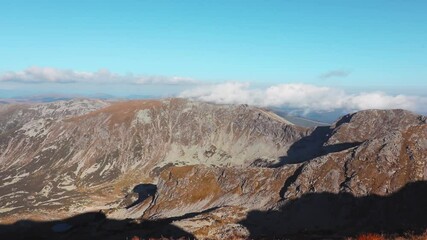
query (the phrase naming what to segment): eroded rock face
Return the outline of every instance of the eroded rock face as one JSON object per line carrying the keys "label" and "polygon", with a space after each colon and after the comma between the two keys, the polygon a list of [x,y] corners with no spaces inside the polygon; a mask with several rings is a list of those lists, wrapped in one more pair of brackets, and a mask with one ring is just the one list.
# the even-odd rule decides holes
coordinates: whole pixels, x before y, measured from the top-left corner
{"label": "eroded rock face", "polygon": [[[354,226],[390,230],[382,224],[413,231],[427,227],[421,219],[410,216],[415,211],[407,204],[418,208],[419,214],[427,214],[426,208],[418,206],[426,197],[424,193],[417,194],[414,201],[408,199],[427,182],[427,126],[425,117],[401,110],[368,110],[345,116],[332,125],[309,129],[296,126],[266,110],[245,106],[217,105],[177,99],[118,102],[85,102],[87,110],[54,111],[46,110],[54,107],[48,105],[28,106],[2,106],[0,117],[0,169],[2,179],[0,183],[0,221],[9,222],[27,217],[42,219],[60,218],[87,211],[102,210],[107,218],[168,222],[197,238],[266,237],[319,233],[347,235],[356,234]],[[399,225],[397,213],[406,210],[408,226]],[[398,211],[390,211],[390,207],[400,202],[405,205]],[[139,191],[137,186],[150,186],[150,190]],[[373,211],[369,206],[386,205]],[[372,222],[366,218],[374,216],[379,220]],[[74,101],[60,104],[75,106]],[[99,229],[107,230],[107,224]]]}
{"label": "eroded rock face", "polygon": [[333,134],[328,140],[327,145],[330,145],[338,143],[351,142],[362,142],[371,139],[379,138],[393,131],[400,130],[404,130],[411,126],[421,125],[426,123],[426,116],[417,115],[405,110],[397,109],[395,110],[368,110],[346,115],[339,119],[331,126],[333,129]]}

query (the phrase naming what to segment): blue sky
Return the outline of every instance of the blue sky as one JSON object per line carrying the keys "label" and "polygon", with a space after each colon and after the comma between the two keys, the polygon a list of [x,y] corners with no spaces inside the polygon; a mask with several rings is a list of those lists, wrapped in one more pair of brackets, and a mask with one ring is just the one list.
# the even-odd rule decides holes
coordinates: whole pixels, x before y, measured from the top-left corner
{"label": "blue sky", "polygon": [[0,93],[5,97],[15,95],[53,92],[89,94],[102,92],[122,96],[136,94],[176,94],[182,90],[182,84],[175,84],[175,88],[167,84],[149,81],[143,84],[115,83],[89,80],[63,83],[55,81],[16,81],[12,78],[23,77],[19,74],[32,67],[92,73],[103,69],[122,78],[129,76],[194,79],[203,83],[248,82],[254,87],[267,88],[274,85],[298,83],[344,89],[348,92],[371,91],[382,91],[388,94],[423,95],[427,88],[427,1],[377,1],[373,0],[343,1],[338,0],[282,1],[119,1],[72,0],[66,1],[2,0],[0,11],[0,80]]}

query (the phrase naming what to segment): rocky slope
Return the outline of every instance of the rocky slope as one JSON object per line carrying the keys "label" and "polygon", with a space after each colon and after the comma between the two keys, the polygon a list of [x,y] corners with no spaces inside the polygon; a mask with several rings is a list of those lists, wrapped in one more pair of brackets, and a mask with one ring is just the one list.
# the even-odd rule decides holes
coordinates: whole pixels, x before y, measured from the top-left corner
{"label": "rocky slope", "polygon": [[[249,169],[235,169],[196,167],[173,167],[163,172],[158,185],[159,189],[156,200],[157,204],[146,211],[144,217],[169,217],[183,214],[191,209],[198,212],[206,209],[216,209],[203,219],[211,219],[202,226],[194,227],[194,221],[187,220],[176,224],[191,232],[195,232],[197,237],[212,236],[218,238],[231,237],[227,234],[256,238],[264,236],[284,236],[301,233],[339,233],[341,237],[366,231],[393,232],[427,230],[426,214],[427,188],[427,127],[424,117],[416,117],[412,114],[405,120],[410,121],[405,124],[389,125],[384,127],[389,131],[376,132],[374,139],[357,139],[357,145],[344,145],[348,148],[329,151],[320,151],[321,155],[302,163],[281,166],[277,168]],[[349,127],[356,128],[370,123],[364,121],[370,115],[376,116],[377,111],[365,111],[352,116],[364,120],[344,123]],[[335,134],[344,131],[335,125],[330,128],[331,136],[323,142],[327,150],[331,140],[335,138]],[[221,223],[216,227],[212,227],[216,214],[220,214]],[[366,198],[371,196],[385,196],[374,200]],[[393,114],[400,111],[381,112],[385,114]],[[361,222],[372,222],[361,226]],[[413,181],[418,183],[408,187]],[[236,212],[242,216],[236,218]],[[406,223],[401,219],[406,216]],[[387,196],[393,196],[388,201]],[[345,116],[342,121],[350,116]]]}
{"label": "rocky slope", "polygon": [[[132,225],[124,219],[134,219],[142,224],[155,224],[157,233],[173,228],[173,237],[186,236],[201,238],[259,237],[320,235],[351,236],[358,233],[355,229],[370,231],[387,231],[385,223],[394,227],[388,233],[425,230],[427,223],[416,216],[425,216],[427,210],[421,203],[427,200],[424,182],[427,178],[427,129],[426,118],[403,110],[368,110],[344,116],[329,127],[305,128],[293,125],[270,111],[248,106],[218,105],[175,99],[121,102],[109,102],[84,100],[34,105],[1,105],[0,113],[0,224],[11,223],[20,219],[49,220],[62,218],[89,211],[102,211],[103,220],[94,220],[98,230],[89,231],[96,237],[107,235],[120,239],[126,234],[145,235],[140,225]],[[73,223],[74,230],[63,233],[64,238],[75,236],[89,227]],[[399,214],[406,211],[408,225],[399,224]],[[391,207],[402,203],[397,213]],[[374,216],[378,221],[367,221]],[[8,229],[19,229],[19,224]]]}
{"label": "rocky slope", "polygon": [[159,101],[137,101],[108,103],[96,101],[65,102],[32,106],[5,106],[0,115],[4,117],[0,139],[2,181],[0,192],[7,193],[0,198],[2,207],[2,215],[31,212],[31,216],[42,215],[54,209],[60,212],[80,212],[86,209],[106,208],[117,205],[127,192],[139,183],[156,182],[161,171],[169,166],[201,164],[211,166],[245,166],[277,162],[293,142],[308,134],[309,130],[290,125],[285,120],[270,112],[246,106],[231,106],[192,102],[180,99],[171,99]]}

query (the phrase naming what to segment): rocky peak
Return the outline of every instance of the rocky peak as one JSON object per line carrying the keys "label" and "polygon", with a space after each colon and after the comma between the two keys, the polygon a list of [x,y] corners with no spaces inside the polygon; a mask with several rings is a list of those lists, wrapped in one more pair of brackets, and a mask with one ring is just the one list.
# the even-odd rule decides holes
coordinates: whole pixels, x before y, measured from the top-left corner
{"label": "rocky peak", "polygon": [[401,109],[396,109],[392,110],[367,110],[345,115],[335,122],[331,127],[333,130],[327,144],[329,145],[341,142],[362,142],[366,140],[383,136],[390,132],[395,131],[404,130],[411,126],[421,125],[426,123],[426,119],[425,116],[420,115]]}

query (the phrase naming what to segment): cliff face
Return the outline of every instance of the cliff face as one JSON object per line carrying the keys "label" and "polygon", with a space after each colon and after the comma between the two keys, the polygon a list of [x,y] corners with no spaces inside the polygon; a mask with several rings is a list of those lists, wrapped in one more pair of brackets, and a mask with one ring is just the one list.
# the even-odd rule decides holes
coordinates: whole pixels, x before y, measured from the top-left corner
{"label": "cliff face", "polygon": [[[346,225],[356,224],[344,221],[349,215],[333,213],[321,213],[325,220],[304,226],[304,221],[288,220],[282,213],[305,212],[306,206],[295,202],[315,194],[328,193],[327,199],[343,195],[346,203],[356,205],[359,200],[371,195],[390,196],[405,187],[408,183],[427,180],[427,129],[426,118],[401,110],[368,110],[344,116],[330,127],[304,128],[293,125],[269,111],[247,106],[217,105],[176,99],[121,102],[106,102],[85,100],[36,105],[4,105],[0,107],[0,221],[5,223],[24,218],[45,219],[59,218],[87,211],[102,210],[108,218],[121,219],[131,218],[140,220],[173,219],[173,224],[197,237],[227,238],[232,236],[259,237],[269,231],[274,236],[299,233],[305,229],[316,231],[331,231],[344,227],[331,220],[334,214]],[[253,224],[261,226],[262,219],[282,223],[275,230],[265,226],[266,231],[252,228]],[[308,211],[318,202],[309,197]],[[363,216],[354,216],[354,220],[366,221]],[[346,210],[352,213],[358,211],[350,207]],[[319,204],[326,200],[320,196]],[[273,213],[267,216],[264,211]]]}

